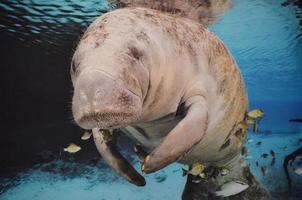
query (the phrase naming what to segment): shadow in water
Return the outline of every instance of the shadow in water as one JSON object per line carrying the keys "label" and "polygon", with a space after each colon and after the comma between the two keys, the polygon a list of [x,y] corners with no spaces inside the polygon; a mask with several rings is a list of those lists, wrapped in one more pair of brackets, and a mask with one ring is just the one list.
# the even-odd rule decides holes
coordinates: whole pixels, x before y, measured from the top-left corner
{"label": "shadow in water", "polygon": [[[0,89],[1,93],[0,104],[2,108],[0,117],[2,128],[2,133],[0,141],[0,155],[3,159],[0,164],[0,176],[9,176],[14,174],[19,170],[29,167],[42,160],[38,154],[44,151],[57,155],[62,147],[80,137],[81,130],[73,124],[71,109],[72,85],[69,74],[71,56],[79,38],[85,29],[95,18],[111,9],[106,1],[88,1],[62,0],[56,1],[34,0],[2,0],[0,4],[0,54],[1,60]],[[85,150],[86,153],[81,152],[74,158],[84,158],[90,153],[97,155],[94,145],[90,144]],[[52,156],[43,160],[48,161]]]}

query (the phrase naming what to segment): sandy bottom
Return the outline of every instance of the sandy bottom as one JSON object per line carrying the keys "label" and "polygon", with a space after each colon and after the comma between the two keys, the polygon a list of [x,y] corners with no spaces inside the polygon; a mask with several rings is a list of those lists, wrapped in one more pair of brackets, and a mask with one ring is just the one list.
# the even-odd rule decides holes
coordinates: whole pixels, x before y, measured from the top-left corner
{"label": "sandy bottom", "polygon": [[[182,165],[178,164],[174,164],[155,174],[145,175],[147,183],[145,187],[140,188],[129,184],[115,174],[102,162],[97,163],[95,166],[91,166],[69,162],[56,161],[51,163],[36,166],[32,169],[22,173],[14,179],[1,180],[2,184],[8,186],[0,197],[1,200],[22,200],[26,199],[35,200],[78,200],[88,199],[91,200],[115,200],[119,199],[126,200],[171,199],[175,200],[180,199],[186,179],[182,174]],[[258,180],[260,180],[276,199],[283,199],[287,191],[287,184],[282,165],[283,160],[285,156],[302,145],[299,139],[302,138],[302,133],[284,134],[257,134],[249,133],[248,140],[246,144],[249,151],[246,158]],[[294,192],[296,199],[302,198],[301,192],[302,190],[302,177],[294,173],[292,168],[290,168],[290,173],[293,180]],[[271,167],[272,156],[270,154],[270,149],[276,153],[276,163]],[[293,167],[302,166],[302,158],[297,158]],[[266,166],[267,172],[264,177],[261,171],[261,166]],[[266,158],[260,157],[264,152],[270,155]],[[137,162],[134,167],[139,168],[139,163]],[[256,144],[261,141],[261,145]],[[258,160],[258,166],[255,165]]]}
{"label": "sandy bottom", "polygon": [[[81,200],[85,199],[94,200],[107,200],[112,199],[117,200],[119,199],[124,200],[128,199],[135,200],[168,199],[178,199],[181,195],[186,179],[186,178],[182,176],[181,164],[174,164],[161,171],[160,172],[144,176],[148,184],[144,187],[137,187],[128,183],[119,177],[110,169],[106,167],[104,163],[100,162],[98,165],[93,167],[79,164],[69,163],[63,163],[59,161],[53,163],[35,168],[19,175],[18,180],[14,180],[16,183],[0,196],[0,200],[45,200],[57,200],[61,199],[68,200]],[[12,180],[6,180],[10,185]],[[138,162],[135,167],[139,168]],[[65,173],[61,171],[69,171]]]}

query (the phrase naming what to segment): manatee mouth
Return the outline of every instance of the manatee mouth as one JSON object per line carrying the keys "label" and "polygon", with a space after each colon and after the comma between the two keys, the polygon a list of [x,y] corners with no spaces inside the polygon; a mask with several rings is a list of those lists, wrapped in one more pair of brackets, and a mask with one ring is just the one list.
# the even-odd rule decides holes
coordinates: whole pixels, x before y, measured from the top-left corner
{"label": "manatee mouth", "polygon": [[126,125],[128,121],[132,121],[135,117],[136,116],[132,113],[120,112],[92,112],[82,115],[82,117],[77,120],[76,121],[78,125],[85,129],[91,129],[95,128],[106,129],[120,128]]}

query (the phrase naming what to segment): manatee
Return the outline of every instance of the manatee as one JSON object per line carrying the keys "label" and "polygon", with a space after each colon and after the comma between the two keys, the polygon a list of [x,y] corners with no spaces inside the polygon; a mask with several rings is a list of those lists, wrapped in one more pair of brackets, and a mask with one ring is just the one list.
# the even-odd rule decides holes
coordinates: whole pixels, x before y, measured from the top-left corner
{"label": "manatee", "polygon": [[[94,129],[95,142],[101,154],[108,160],[112,160],[116,165],[109,164],[120,174],[132,183],[144,186],[144,182],[125,159],[117,152],[114,146],[102,146],[103,142],[97,130],[104,129],[123,129],[128,136],[143,147],[149,152],[142,164],[142,172],[151,173],[161,169],[174,162],[178,162],[190,165],[197,162],[201,162],[208,166],[216,166],[223,165],[239,155],[246,135],[246,130],[240,125],[246,118],[246,113],[248,109],[248,99],[243,79],[238,67],[229,50],[220,39],[203,25],[190,19],[177,16],[146,8],[122,8],[105,14],[97,18],[87,29],[79,42],[71,62],[71,76],[74,88],[74,92],[72,100],[72,111],[75,122],[84,129]],[[120,169],[132,169],[130,172]]]}

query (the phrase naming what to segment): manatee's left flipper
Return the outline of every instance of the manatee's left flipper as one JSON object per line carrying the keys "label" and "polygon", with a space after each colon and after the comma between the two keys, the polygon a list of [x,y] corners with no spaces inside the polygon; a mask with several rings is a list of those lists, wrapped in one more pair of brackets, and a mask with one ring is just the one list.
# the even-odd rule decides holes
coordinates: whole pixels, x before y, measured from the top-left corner
{"label": "manatee's left flipper", "polygon": [[150,173],[158,170],[170,164],[178,159],[192,148],[196,144],[202,139],[205,133],[207,128],[208,118],[208,110],[206,102],[203,96],[195,96],[188,99],[185,103],[185,105],[188,109],[186,116],[180,121],[164,139],[158,147],[157,147],[146,157],[142,166],[142,170],[146,173]]}
{"label": "manatee's left flipper", "polygon": [[138,186],[144,186],[146,183],[144,177],[141,176],[133,167],[122,155],[118,150],[116,144],[115,138],[112,137],[114,136],[107,131],[108,130],[101,131],[96,128],[92,130],[95,143],[98,150],[104,160],[119,174],[127,180],[132,183]]}

